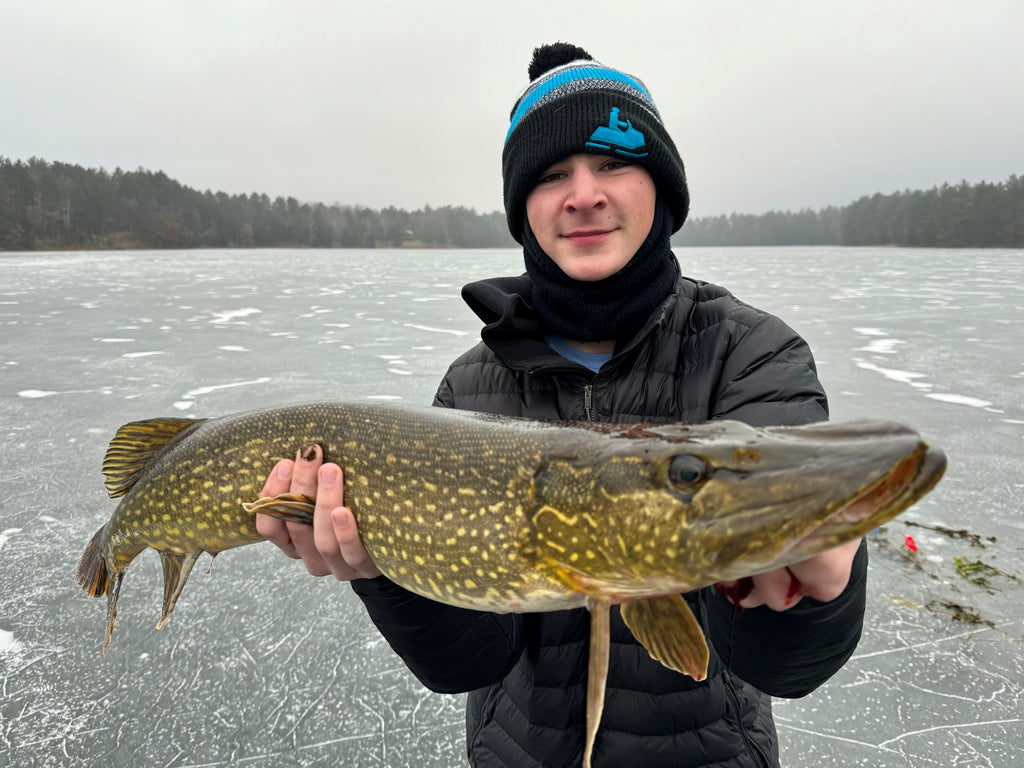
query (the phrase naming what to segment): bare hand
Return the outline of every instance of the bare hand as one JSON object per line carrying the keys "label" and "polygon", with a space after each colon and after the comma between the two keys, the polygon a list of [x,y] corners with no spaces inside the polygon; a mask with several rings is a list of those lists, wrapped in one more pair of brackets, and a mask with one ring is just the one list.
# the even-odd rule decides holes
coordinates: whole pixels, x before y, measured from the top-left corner
{"label": "bare hand", "polygon": [[843,592],[849,581],[853,560],[861,542],[859,538],[801,562],[782,568],[755,575],[746,579],[718,584],[716,588],[730,599],[737,607],[748,608],[764,605],[776,611],[783,611],[793,607],[805,596],[825,602],[835,599]]}
{"label": "bare hand", "polygon": [[266,481],[260,496],[268,497],[290,492],[316,498],[313,526],[281,520],[264,515],[257,515],[256,526],[258,533],[272,542],[291,558],[302,560],[310,574],[316,576],[334,575],[338,580],[347,581],[376,577],[381,575],[361,541],[353,514],[343,503],[343,478],[341,468],[336,464],[323,462],[322,451],[318,445],[304,451],[299,451],[295,460],[281,460]]}

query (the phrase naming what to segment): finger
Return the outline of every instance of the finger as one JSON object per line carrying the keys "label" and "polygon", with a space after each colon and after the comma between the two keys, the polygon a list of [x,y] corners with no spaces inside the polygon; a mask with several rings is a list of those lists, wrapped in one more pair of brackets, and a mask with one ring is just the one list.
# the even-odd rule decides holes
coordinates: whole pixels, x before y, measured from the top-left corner
{"label": "finger", "polygon": [[350,578],[374,578],[381,575],[381,571],[377,567],[362,542],[354,516],[347,507],[339,506],[333,510],[331,514],[335,537],[342,556],[349,567],[356,575]]}
{"label": "finger", "polygon": [[310,497],[315,497],[317,492],[317,477],[318,471],[323,462],[323,456],[321,447],[315,444],[302,448],[297,452],[289,490],[295,494],[303,494]]}
{"label": "finger", "polygon": [[318,551],[331,572],[337,579],[345,581],[379,575],[361,542],[353,515],[343,504],[343,472],[336,464],[324,464],[319,473],[320,483],[314,520],[314,535]]}
{"label": "finger", "polygon": [[273,543],[289,557],[295,559],[300,557],[291,539],[290,532],[285,522],[262,514],[256,514],[256,528],[259,535]]}
{"label": "finger", "polygon": [[[319,445],[310,445],[299,450],[295,459],[290,487],[290,493],[299,494],[314,498],[318,495],[318,473],[323,462],[323,454]],[[327,575],[330,571],[317,550],[313,526],[289,521],[286,525],[290,539],[298,557],[302,559],[309,573],[315,576]]]}
{"label": "finger", "polygon": [[343,503],[343,479],[341,469],[335,464],[325,464],[319,470],[319,486],[313,524],[314,541],[317,551],[335,577],[344,572],[346,565],[334,533],[331,511]]}
{"label": "finger", "polygon": [[[285,522],[267,515],[257,514],[255,521],[257,532],[280,548],[289,557],[298,558]],[[268,477],[260,493],[260,497],[272,497],[290,491],[293,462],[287,459],[279,462]]]}
{"label": "finger", "polygon": [[753,581],[751,577],[744,577],[738,580],[717,583],[713,585],[715,589],[735,606],[740,607],[741,602],[749,595],[753,588]]}
{"label": "finger", "polygon": [[738,604],[745,609],[763,605],[777,611],[784,611],[790,609],[798,603],[802,595],[800,582],[788,568],[782,568],[751,576],[752,588],[747,596]]}
{"label": "finger", "polygon": [[260,494],[260,497],[271,497],[286,493],[290,490],[292,473],[294,463],[291,460],[283,459],[276,464],[267,479]]}
{"label": "finger", "polygon": [[804,561],[790,566],[790,570],[801,581],[803,594],[825,602],[836,599],[845,589],[849,582],[853,559],[861,545],[859,538]]}

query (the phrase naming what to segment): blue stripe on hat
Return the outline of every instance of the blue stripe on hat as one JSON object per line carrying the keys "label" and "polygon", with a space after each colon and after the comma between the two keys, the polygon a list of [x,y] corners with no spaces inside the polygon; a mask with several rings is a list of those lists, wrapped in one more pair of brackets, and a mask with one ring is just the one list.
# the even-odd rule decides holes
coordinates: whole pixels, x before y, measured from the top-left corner
{"label": "blue stripe on hat", "polygon": [[517,124],[535,104],[539,100],[553,91],[569,83],[589,79],[620,82],[634,88],[648,100],[653,103],[653,99],[641,82],[621,72],[601,67],[593,67],[586,66],[573,68],[555,75],[542,82],[532,89],[521,100],[511,118],[510,126],[506,135],[506,142]]}

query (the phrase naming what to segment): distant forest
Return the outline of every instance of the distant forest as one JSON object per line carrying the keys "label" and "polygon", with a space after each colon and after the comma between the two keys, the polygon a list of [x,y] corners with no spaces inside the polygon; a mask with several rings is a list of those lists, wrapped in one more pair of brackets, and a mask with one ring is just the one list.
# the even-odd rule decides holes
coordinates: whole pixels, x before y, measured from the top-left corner
{"label": "distant forest", "polygon": [[223,192],[199,191],[180,184],[162,172],[85,169],[79,166],[36,159],[14,162],[0,156],[0,250],[243,247],[474,247],[514,247],[503,213],[480,214],[464,207],[425,208],[412,212],[392,207],[379,210],[358,206],[301,203],[293,197],[271,199],[266,194],[230,195]]}
{"label": "distant forest", "polygon": [[839,245],[846,246],[965,247],[1024,248],[1024,178],[1015,175],[1000,183],[944,185],[925,191],[908,191],[862,197],[847,206],[795,212],[770,212],[759,215],[735,214],[689,220],[674,240],[674,244],[689,246]]}
{"label": "distant forest", "polygon": [[[265,194],[236,195],[191,189],[159,172],[92,169],[34,158],[24,162],[0,157],[0,250],[241,247],[514,247],[502,212],[482,213],[463,207],[426,207],[412,212],[393,207],[377,210],[359,206],[301,203],[292,197],[271,199]],[[812,245],[1024,248],[1024,179],[1014,175],[1004,182],[948,185],[927,190],[865,196],[844,207],[759,214],[736,214],[690,219],[673,240],[675,246],[743,246]]]}

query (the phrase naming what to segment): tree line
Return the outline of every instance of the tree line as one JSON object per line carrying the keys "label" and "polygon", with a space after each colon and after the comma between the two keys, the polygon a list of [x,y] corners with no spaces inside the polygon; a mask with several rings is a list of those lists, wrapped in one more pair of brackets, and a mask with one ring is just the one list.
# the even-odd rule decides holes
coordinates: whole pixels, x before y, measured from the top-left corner
{"label": "tree line", "polygon": [[359,206],[300,203],[294,197],[270,199],[267,195],[198,191],[178,183],[162,172],[91,169],[33,158],[25,162],[0,157],[0,250],[127,248],[273,247],[514,247],[503,213],[480,214],[465,207],[426,207],[412,212],[393,207],[377,210]]}
{"label": "tree line", "polygon": [[[358,206],[301,203],[293,197],[271,199],[265,194],[236,195],[191,189],[159,172],[91,169],[33,158],[25,162],[0,157],[0,250],[240,247],[514,247],[502,212],[478,213],[472,208],[446,206],[412,211],[391,207],[379,210]],[[676,246],[879,245],[943,247],[1024,247],[1024,178],[1012,175],[1005,182],[947,185],[927,190],[865,196],[844,207],[692,218],[672,240]]]}
{"label": "tree line", "polygon": [[947,184],[924,191],[908,191],[862,197],[847,206],[792,212],[769,212],[761,215],[735,214],[694,219],[685,225],[674,241],[678,245],[691,246],[818,245],[936,247],[985,247],[1024,248],[1024,177],[1012,175],[1005,182],[970,184],[965,181],[955,186]]}

